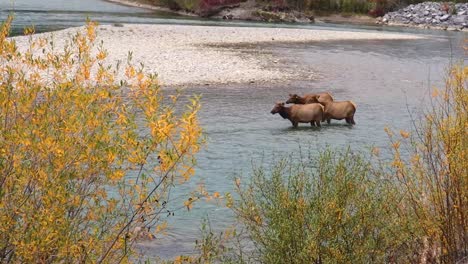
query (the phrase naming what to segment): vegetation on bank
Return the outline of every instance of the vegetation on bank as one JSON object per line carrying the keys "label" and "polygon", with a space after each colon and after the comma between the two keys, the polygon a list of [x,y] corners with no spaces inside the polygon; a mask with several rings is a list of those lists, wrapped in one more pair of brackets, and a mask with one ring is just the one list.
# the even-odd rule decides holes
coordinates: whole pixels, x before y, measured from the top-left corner
{"label": "vegetation on bank", "polygon": [[[255,7],[269,11],[289,11],[294,10],[304,12],[320,13],[327,12],[352,13],[368,14],[374,16],[381,16],[386,12],[401,8],[410,4],[415,4],[425,2],[425,0],[274,0],[270,1],[266,0],[145,0],[153,5],[168,7],[174,10],[183,10],[203,15],[214,14],[224,7],[235,6],[248,2],[252,2]],[[467,2],[466,0],[454,0],[450,2],[459,3]],[[441,0],[435,0],[432,2],[448,2]]]}
{"label": "vegetation on bank", "polygon": [[312,154],[304,160],[283,159],[271,168],[255,168],[246,183],[235,182],[238,198],[233,199],[228,195],[227,206],[231,207],[238,220],[234,228],[219,236],[205,227],[199,247],[200,255],[193,257],[181,257],[175,262],[198,263],[214,262],[231,263],[465,263],[468,259],[468,123],[468,66],[456,65],[450,69],[445,89],[435,89],[432,94],[431,106],[412,133],[402,130],[397,133],[387,128],[393,157],[389,159],[379,158],[379,149],[373,149],[368,155],[355,153],[348,149],[324,150],[315,159]]}

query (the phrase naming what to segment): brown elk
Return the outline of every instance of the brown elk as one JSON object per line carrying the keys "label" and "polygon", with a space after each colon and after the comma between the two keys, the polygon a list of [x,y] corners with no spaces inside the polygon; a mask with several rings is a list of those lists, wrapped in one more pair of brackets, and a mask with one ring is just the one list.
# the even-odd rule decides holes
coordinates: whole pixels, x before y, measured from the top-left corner
{"label": "brown elk", "polygon": [[339,120],[345,119],[347,124],[355,125],[354,117],[357,107],[355,103],[351,101],[335,101],[331,102],[324,102],[324,117],[322,121],[323,121],[327,120],[327,123],[330,124],[330,119],[334,119]]}
{"label": "brown elk", "polygon": [[327,92],[323,92],[325,93],[313,94],[306,94],[302,97],[296,94],[289,94],[289,98],[286,102],[286,103],[303,104],[315,103],[319,103],[323,104],[325,102],[332,102],[333,100],[332,96]]}
{"label": "brown elk", "polygon": [[293,126],[293,127],[297,127],[299,123],[309,123],[313,126],[315,125],[318,127],[322,126],[320,124],[324,117],[324,109],[323,105],[316,103],[302,105],[298,104],[290,107],[285,107],[285,104],[282,102],[277,102],[274,107],[271,111],[271,114],[279,113],[281,117],[285,119],[289,119]]}

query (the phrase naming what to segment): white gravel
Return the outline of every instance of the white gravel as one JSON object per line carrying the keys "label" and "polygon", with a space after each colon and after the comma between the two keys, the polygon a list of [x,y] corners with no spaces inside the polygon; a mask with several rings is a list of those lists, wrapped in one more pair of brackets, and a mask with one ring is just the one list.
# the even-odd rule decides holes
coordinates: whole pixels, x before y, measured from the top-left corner
{"label": "white gravel", "polygon": [[[98,43],[102,40],[109,53],[109,61],[114,63],[118,61],[126,61],[129,50],[133,55],[133,63],[143,63],[147,72],[157,73],[162,84],[170,86],[176,85],[199,84],[261,82],[272,82],[296,78],[298,73],[282,70],[280,66],[273,63],[278,60],[273,55],[258,48],[256,52],[256,44],[268,42],[298,42],[340,40],[351,40],[378,39],[383,40],[406,39],[419,39],[423,37],[415,35],[379,32],[362,32],[298,29],[275,28],[223,27],[203,26],[126,24],[121,27],[106,25],[98,26]],[[81,29],[83,29],[79,27],[44,34],[48,35],[52,34],[57,48],[63,46],[68,36]],[[19,47],[24,49],[27,45],[27,37],[15,37]],[[242,46],[250,46],[244,50]],[[241,48],[235,48],[237,44]]]}

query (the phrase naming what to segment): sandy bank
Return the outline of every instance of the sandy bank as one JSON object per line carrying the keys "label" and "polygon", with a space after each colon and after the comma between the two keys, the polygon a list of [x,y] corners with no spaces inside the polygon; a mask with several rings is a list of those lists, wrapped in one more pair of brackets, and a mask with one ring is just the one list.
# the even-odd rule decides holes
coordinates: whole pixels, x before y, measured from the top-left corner
{"label": "sandy bank", "polygon": [[[146,71],[158,74],[161,82],[165,85],[264,82],[274,82],[295,79],[314,78],[313,73],[308,69],[301,69],[301,64],[294,67],[286,67],[281,63],[281,59],[270,53],[264,52],[255,44],[280,42],[284,43],[337,40],[361,40],[372,39],[376,40],[407,39],[418,39],[422,37],[416,35],[374,32],[355,32],[301,29],[273,28],[223,27],[199,26],[165,25],[126,25],[122,27],[104,25],[98,27],[98,43],[103,41],[105,47],[109,52],[109,62],[125,61],[129,51],[132,51],[134,63],[144,63]],[[71,28],[64,30],[45,34],[54,36],[56,48],[63,46],[68,36],[83,28]],[[24,49],[27,45],[27,37],[14,37],[20,48]]]}

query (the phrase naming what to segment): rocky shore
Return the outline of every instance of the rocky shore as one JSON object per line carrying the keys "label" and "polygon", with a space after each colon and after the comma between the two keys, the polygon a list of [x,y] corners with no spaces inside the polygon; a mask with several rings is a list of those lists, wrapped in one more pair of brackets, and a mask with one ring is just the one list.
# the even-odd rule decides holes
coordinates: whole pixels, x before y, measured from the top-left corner
{"label": "rocky shore", "polygon": [[468,3],[453,3],[425,2],[419,4],[411,5],[399,10],[385,14],[384,16],[378,19],[377,23],[388,25],[406,26],[437,29],[452,30],[459,30],[468,31]]}

